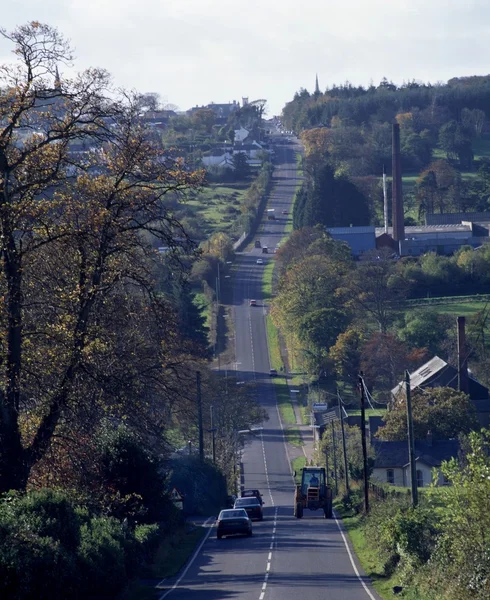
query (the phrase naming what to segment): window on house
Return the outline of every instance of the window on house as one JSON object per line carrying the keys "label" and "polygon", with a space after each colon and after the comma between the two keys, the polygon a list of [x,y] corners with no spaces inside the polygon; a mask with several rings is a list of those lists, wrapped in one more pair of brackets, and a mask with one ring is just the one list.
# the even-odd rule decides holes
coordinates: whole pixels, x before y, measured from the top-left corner
{"label": "window on house", "polygon": [[424,480],[423,473],[421,470],[417,470],[416,472],[417,480],[417,487],[424,487]]}
{"label": "window on house", "polygon": [[393,485],[395,482],[394,474],[394,470],[392,469],[387,469],[386,473],[387,479],[387,483]]}

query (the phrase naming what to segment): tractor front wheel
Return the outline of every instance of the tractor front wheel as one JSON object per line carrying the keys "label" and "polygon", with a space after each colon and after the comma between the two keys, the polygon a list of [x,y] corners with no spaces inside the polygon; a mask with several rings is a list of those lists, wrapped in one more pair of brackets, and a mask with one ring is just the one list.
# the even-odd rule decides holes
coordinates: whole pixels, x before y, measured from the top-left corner
{"label": "tractor front wheel", "polygon": [[296,508],[296,517],[299,519],[301,519],[303,515],[303,507],[301,503],[297,503]]}

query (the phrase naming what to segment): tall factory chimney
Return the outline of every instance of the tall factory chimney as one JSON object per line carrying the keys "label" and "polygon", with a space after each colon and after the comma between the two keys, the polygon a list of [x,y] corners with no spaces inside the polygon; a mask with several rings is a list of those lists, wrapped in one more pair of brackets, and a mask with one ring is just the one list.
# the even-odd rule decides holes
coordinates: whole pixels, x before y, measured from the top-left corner
{"label": "tall factory chimney", "polygon": [[465,393],[469,393],[469,385],[467,359],[468,357],[466,346],[465,331],[465,317],[460,315],[457,319],[457,333],[458,361],[458,390]]}
{"label": "tall factory chimney", "polygon": [[404,216],[402,196],[402,183],[401,168],[400,145],[400,128],[398,123],[394,123],[392,129],[392,213],[393,239],[397,242],[405,239],[404,224]]}

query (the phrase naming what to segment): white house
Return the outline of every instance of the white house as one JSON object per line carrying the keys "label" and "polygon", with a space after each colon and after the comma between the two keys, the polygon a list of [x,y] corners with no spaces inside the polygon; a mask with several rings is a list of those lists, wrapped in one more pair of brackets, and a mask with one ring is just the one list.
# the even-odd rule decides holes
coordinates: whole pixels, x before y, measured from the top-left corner
{"label": "white house", "polygon": [[215,166],[216,167],[223,167],[227,168],[234,169],[232,154],[228,152],[226,152],[215,155],[206,156],[202,157],[202,162],[205,167]]}
{"label": "white house", "polygon": [[246,129],[242,127],[240,129],[236,130],[234,130],[234,139],[235,143],[242,143],[248,136],[250,132]]}
{"label": "white house", "polygon": [[[375,451],[375,462],[372,477],[380,482],[402,487],[411,487],[411,481],[408,446],[408,441],[385,441],[373,440],[372,445]],[[457,440],[447,440],[433,441],[429,435],[426,441],[415,441],[415,453],[417,480],[417,487],[426,487],[432,484],[434,468],[437,472],[437,485],[443,485],[447,483],[439,469],[442,463],[458,456],[459,444]]]}

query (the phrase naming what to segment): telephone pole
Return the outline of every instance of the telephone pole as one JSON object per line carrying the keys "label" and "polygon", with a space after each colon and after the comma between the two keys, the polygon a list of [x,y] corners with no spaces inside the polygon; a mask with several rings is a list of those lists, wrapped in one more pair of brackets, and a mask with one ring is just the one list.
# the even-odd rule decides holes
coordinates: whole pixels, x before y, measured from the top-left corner
{"label": "telephone pole", "polygon": [[361,435],[363,459],[363,471],[364,493],[364,508],[366,515],[369,511],[369,489],[368,484],[369,484],[367,460],[366,432],[365,421],[365,390],[362,370],[359,375],[359,385],[361,397]]}
{"label": "telephone pole", "polygon": [[204,461],[204,443],[203,420],[202,408],[201,385],[201,374],[199,370],[196,373],[197,401],[198,415],[199,443],[199,456],[201,461]]}
{"label": "telephone pole", "polygon": [[213,463],[216,463],[216,429],[214,426],[214,406],[210,406],[210,414],[211,428],[210,430],[212,434],[212,457]]}
{"label": "telephone pole", "polygon": [[335,496],[337,496],[338,492],[338,484],[337,467],[336,444],[336,442],[335,421],[332,420],[331,425],[332,434],[333,454],[334,477],[335,483]]}
{"label": "telephone pole", "polygon": [[413,425],[411,399],[410,376],[408,370],[405,373],[406,396],[408,436],[409,456],[411,479],[411,489],[412,503],[413,507],[416,507],[418,503],[418,494],[416,470],[415,455]]}
{"label": "telephone pole", "polygon": [[348,495],[350,494],[347,455],[346,446],[345,432],[343,414],[343,410],[342,401],[340,395],[337,390],[339,410],[339,415],[341,424],[342,442],[343,448],[344,470],[346,493]]}

